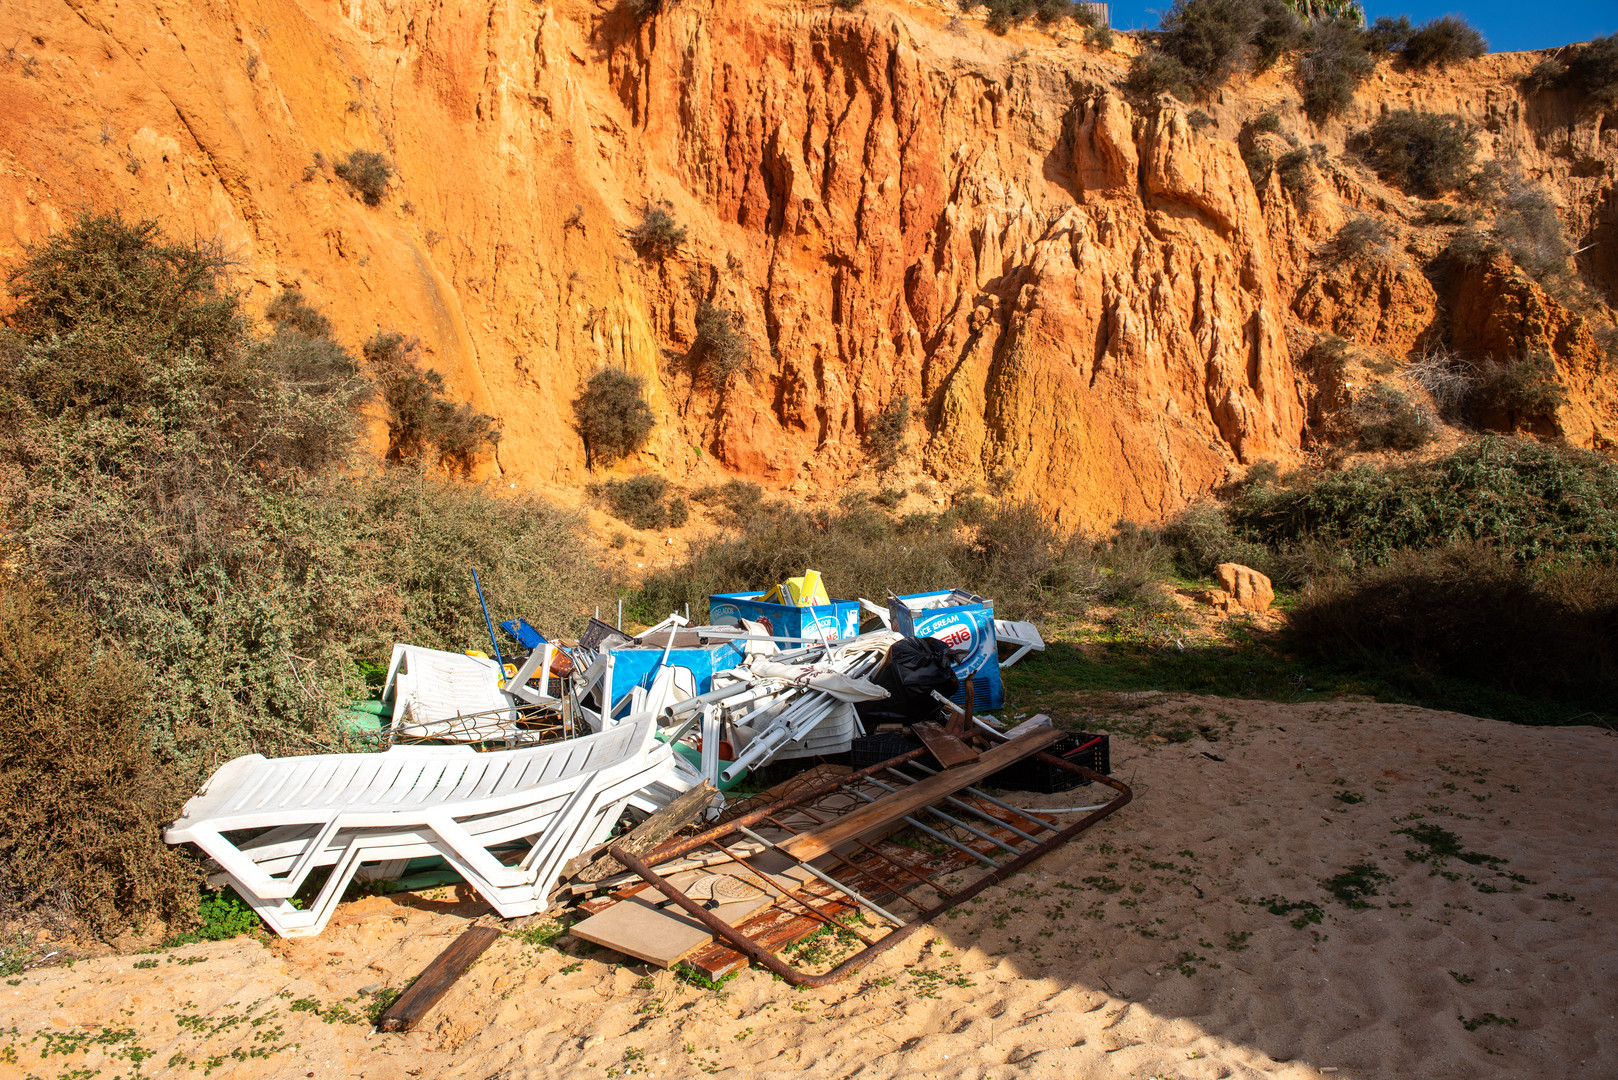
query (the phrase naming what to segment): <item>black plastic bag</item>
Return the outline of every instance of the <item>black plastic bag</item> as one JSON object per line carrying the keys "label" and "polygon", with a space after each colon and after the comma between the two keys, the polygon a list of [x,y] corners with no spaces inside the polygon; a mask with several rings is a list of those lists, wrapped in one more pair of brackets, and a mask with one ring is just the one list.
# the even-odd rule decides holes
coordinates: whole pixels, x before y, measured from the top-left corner
{"label": "black plastic bag", "polygon": [[885,662],[870,676],[870,680],[888,691],[889,699],[860,703],[856,707],[862,722],[870,731],[876,724],[890,723],[910,724],[938,720],[942,707],[932,695],[934,690],[948,698],[959,689],[959,681],[952,668],[950,650],[944,643],[932,638],[904,638],[892,645]]}

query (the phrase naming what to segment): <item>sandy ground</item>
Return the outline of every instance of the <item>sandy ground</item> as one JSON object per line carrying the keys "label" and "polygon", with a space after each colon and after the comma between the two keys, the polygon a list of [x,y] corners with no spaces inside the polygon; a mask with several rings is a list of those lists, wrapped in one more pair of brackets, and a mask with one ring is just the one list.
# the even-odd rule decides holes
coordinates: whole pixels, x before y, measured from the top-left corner
{"label": "sandy ground", "polygon": [[[553,948],[503,936],[415,1033],[382,1036],[349,1019],[378,987],[401,986],[484,908],[414,897],[368,899],[348,905],[319,939],[263,945],[243,939],[35,970],[0,987],[0,1077],[179,1076],[369,1077],[744,1076],[1082,1078],[1611,1076],[1618,1057],[1618,862],[1618,738],[1592,728],[1534,729],[1399,706],[1359,703],[1284,705],[1162,695],[1149,710],[1195,721],[1217,738],[1176,744],[1115,739],[1114,773],[1134,786],[1137,800],[1089,834],[832,989],[802,992],[749,970],[715,992],[561,938]],[[1357,908],[1333,896],[1320,882],[1357,865],[1373,868]],[[1432,826],[1454,835],[1469,858],[1443,855],[1402,830]],[[1027,798],[1026,805],[1069,806],[1072,795]]]}

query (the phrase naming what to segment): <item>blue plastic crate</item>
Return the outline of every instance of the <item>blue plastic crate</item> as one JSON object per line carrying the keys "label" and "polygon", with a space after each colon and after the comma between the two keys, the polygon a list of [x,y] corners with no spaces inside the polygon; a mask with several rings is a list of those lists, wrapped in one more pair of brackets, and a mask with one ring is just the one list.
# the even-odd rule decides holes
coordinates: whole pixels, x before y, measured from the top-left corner
{"label": "blue plastic crate", "polygon": [[837,641],[858,636],[860,607],[857,601],[832,600],[830,604],[804,607],[762,602],[762,592],[750,591],[712,595],[709,599],[709,622],[714,625],[739,625],[742,619],[753,621],[767,620],[775,636],[819,640],[823,634],[826,640]]}
{"label": "blue plastic crate", "polygon": [[[667,665],[673,667],[683,667],[691,670],[695,678],[698,693],[706,693],[713,689],[713,677],[716,672],[740,666],[745,654],[745,647],[741,642],[727,641],[696,648],[676,648],[669,651]],[[649,689],[663,663],[664,652],[662,648],[627,647],[612,650],[613,672],[612,700],[617,703],[636,686]]]}
{"label": "blue plastic crate", "polygon": [[[964,706],[967,682],[972,684],[974,710],[998,709],[1004,704],[992,601],[956,590],[944,590],[936,592],[901,596],[889,602],[893,630],[912,638],[930,637],[944,642],[953,652],[964,653],[964,658],[951,665],[962,684],[952,699]],[[923,607],[919,610],[914,606],[945,601],[941,606]]]}

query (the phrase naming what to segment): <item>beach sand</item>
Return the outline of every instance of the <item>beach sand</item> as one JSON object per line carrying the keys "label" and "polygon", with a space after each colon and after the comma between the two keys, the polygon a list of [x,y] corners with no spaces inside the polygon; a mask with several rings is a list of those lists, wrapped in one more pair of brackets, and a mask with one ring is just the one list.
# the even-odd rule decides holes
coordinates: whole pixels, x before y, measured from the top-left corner
{"label": "beach sand", "polygon": [[[752,969],[712,991],[613,954],[501,937],[414,1033],[378,1035],[357,1018],[375,988],[402,986],[486,907],[412,896],[367,898],[344,906],[322,937],[263,945],[245,938],[35,969],[0,987],[0,1077],[133,1074],[170,1076],[432,1078],[739,1076],[1083,1078],[1612,1076],[1618,1065],[1618,737],[1593,728],[1538,729],[1368,701],[1284,704],[1156,694],[1131,708],[1203,730],[1188,743],[1113,738],[1113,774],[1134,787],[1136,801],[1069,845],[828,990],[798,990]],[[1022,806],[1072,806],[1103,797],[1083,787],[1061,796],[1015,796]]]}

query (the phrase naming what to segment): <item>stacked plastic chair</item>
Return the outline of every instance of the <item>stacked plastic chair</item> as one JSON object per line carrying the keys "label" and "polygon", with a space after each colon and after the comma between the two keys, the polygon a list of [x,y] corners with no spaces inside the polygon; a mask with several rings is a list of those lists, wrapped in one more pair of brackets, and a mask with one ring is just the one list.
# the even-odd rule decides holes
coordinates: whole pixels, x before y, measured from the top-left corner
{"label": "stacked plastic chair", "polygon": [[[644,787],[673,778],[675,754],[656,738],[656,718],[644,713],[595,734],[526,749],[481,754],[463,746],[397,746],[380,753],[316,755],[269,760],[258,754],[237,758],[217,770],[164,835],[169,844],[194,843],[220,866],[213,882],[230,885],[282,937],[312,936],[321,932],[354,876],[396,877],[408,859],[440,855],[505,918],[540,912],[560,870],[571,858],[606,839],[628,800]],[[292,901],[315,871],[330,869],[312,902],[300,908]]]}

